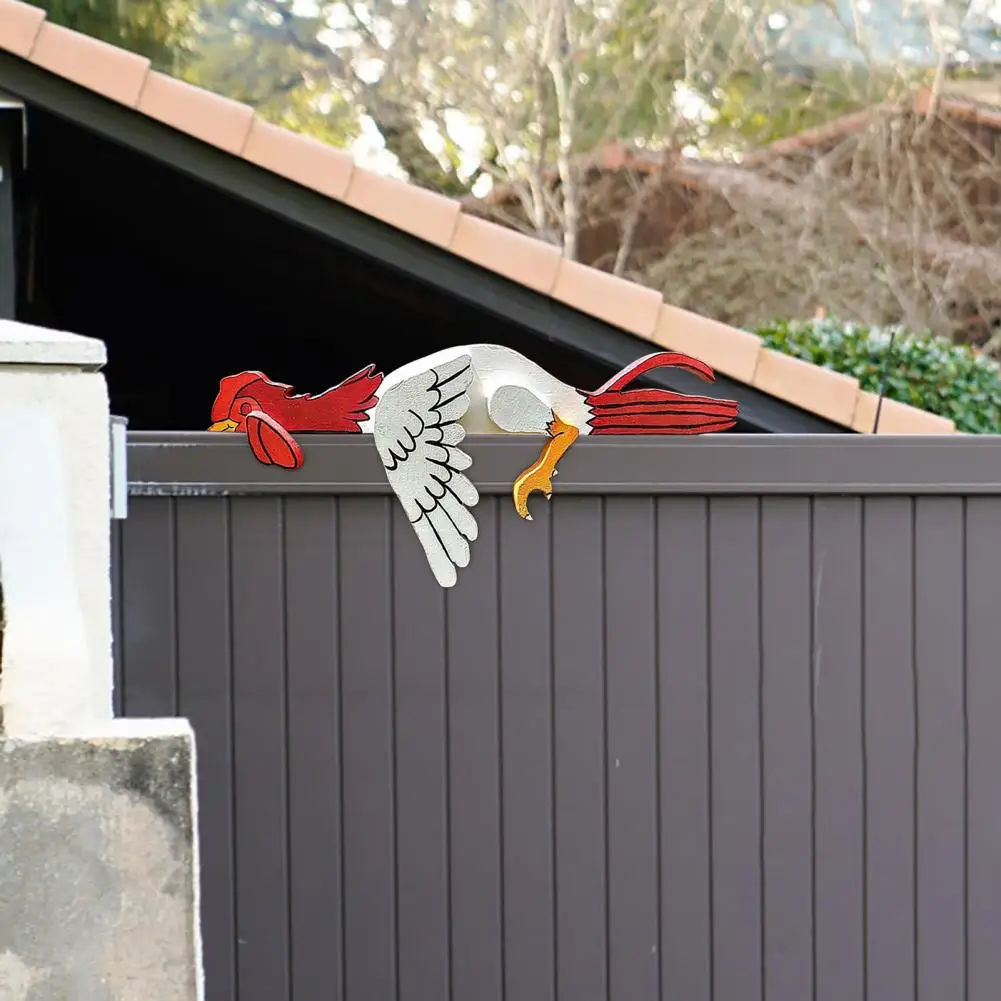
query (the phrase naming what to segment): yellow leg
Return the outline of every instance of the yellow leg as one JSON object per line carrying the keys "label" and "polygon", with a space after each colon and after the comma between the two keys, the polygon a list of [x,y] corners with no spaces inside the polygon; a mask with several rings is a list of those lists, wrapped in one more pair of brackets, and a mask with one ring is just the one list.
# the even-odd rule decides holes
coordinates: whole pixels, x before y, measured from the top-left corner
{"label": "yellow leg", "polygon": [[578,437],[579,431],[577,427],[564,423],[555,413],[548,429],[550,437],[546,443],[538,460],[524,471],[515,481],[513,487],[513,498],[517,513],[526,520],[532,520],[527,504],[529,496],[534,492],[542,492],[550,499],[553,490],[552,477],[557,474],[556,465]]}

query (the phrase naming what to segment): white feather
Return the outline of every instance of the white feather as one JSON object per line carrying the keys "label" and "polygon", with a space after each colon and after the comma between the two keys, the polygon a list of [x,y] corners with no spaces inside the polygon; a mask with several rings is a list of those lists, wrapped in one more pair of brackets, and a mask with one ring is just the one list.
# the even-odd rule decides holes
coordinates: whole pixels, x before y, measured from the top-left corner
{"label": "white feather", "polygon": [[461,422],[471,404],[468,391],[475,375],[469,354],[460,354],[399,380],[382,392],[373,416],[373,436],[388,479],[416,533],[439,585],[451,588],[457,581],[457,569],[469,565],[471,542],[477,538],[478,527],[471,509],[479,500],[478,491],[463,471],[470,467],[473,459],[458,447],[466,433]]}

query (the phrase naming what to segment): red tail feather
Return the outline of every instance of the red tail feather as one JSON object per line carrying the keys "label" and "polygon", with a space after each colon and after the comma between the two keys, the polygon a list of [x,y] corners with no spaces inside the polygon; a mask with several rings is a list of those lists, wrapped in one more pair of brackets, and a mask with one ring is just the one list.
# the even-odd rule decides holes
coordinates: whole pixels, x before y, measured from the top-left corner
{"label": "red tail feather", "polygon": [[623,390],[629,383],[655,368],[668,366],[681,368],[709,381],[714,381],[714,374],[709,366],[689,356],[672,352],[663,352],[647,356],[629,366],[594,393],[584,395],[593,412],[589,422],[592,434],[697,434],[724,431],[734,426],[739,416],[738,402],[702,396],[690,396],[660,389],[648,388]]}

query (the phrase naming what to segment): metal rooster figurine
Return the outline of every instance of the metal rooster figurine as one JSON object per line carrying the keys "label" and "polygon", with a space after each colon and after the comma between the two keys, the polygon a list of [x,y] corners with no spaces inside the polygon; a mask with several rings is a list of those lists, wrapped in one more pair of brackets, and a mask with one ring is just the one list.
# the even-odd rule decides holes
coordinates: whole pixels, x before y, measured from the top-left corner
{"label": "metal rooster figurine", "polygon": [[660,352],[638,359],[595,392],[580,391],[562,383],[520,353],[497,345],[480,344],[447,349],[399,368],[384,378],[372,365],[318,396],[296,395],[290,386],[274,383],[261,372],[251,371],[223,378],[212,411],[211,431],[245,431],[257,460],[295,470],[303,464],[303,454],[293,435],[299,432],[371,433],[388,479],[420,541],[439,585],[451,588],[457,581],[457,569],[469,565],[471,543],[477,538],[477,525],[472,510],[480,497],[466,473],[473,462],[459,446],[467,432],[547,435],[541,456],[513,482],[513,501],[519,516],[531,521],[527,503],[533,491],[551,497],[558,462],[580,435],[691,434],[725,431],[737,422],[737,402],[685,395],[656,388],[627,389],[628,384],[657,367],[678,367],[713,382],[713,370],[701,361],[676,352]]}

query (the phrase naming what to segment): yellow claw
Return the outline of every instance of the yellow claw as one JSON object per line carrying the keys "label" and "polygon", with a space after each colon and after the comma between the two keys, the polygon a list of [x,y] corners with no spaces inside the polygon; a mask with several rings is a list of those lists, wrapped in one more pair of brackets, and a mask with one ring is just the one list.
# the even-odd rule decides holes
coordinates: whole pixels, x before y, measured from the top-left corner
{"label": "yellow claw", "polygon": [[540,492],[550,499],[553,492],[552,477],[556,475],[558,462],[578,437],[579,431],[575,426],[567,424],[554,414],[548,429],[550,436],[543,449],[538,460],[522,472],[513,485],[513,499],[517,514],[526,520],[532,520],[527,503],[531,493]]}
{"label": "yellow claw", "polygon": [[528,499],[532,493],[539,492],[544,493],[547,499],[551,498],[553,490],[551,478],[537,462],[524,471],[515,481],[513,487],[513,496],[515,508],[518,514],[526,520],[533,520],[528,508]]}

